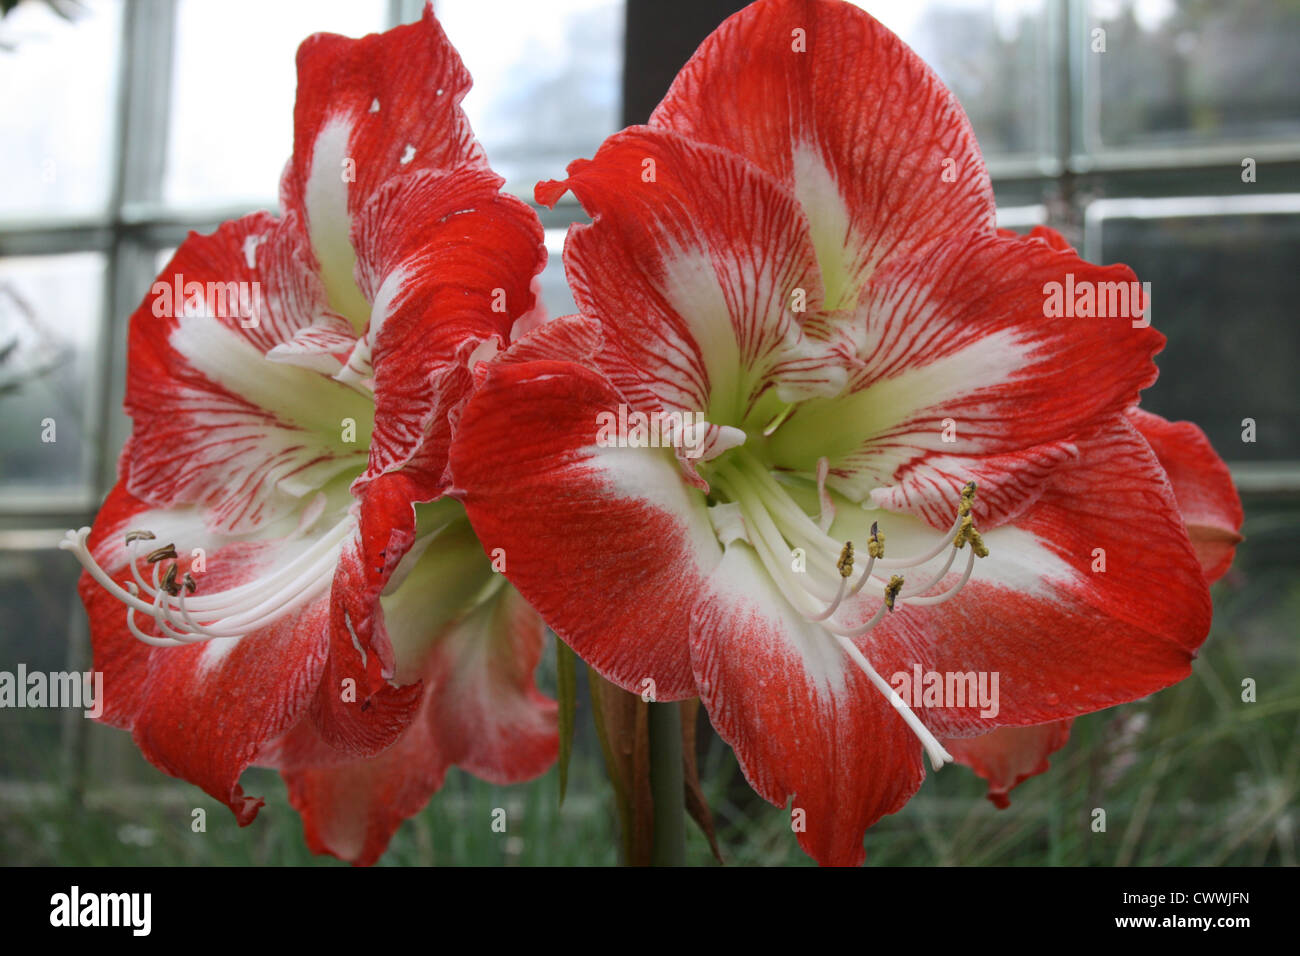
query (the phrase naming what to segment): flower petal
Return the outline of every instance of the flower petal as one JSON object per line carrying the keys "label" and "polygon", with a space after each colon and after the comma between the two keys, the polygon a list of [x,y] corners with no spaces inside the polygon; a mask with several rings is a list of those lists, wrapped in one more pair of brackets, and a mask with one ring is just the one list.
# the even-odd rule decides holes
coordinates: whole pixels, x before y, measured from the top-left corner
{"label": "flower petal", "polygon": [[[237,781],[264,742],[282,734],[305,714],[327,656],[328,601],[325,595],[245,637],[217,639],[182,647],[151,648],[137,641],[127,629],[127,609],[84,574],[80,587],[90,618],[95,669],[105,673],[105,721],[130,730],[143,754],[161,770],[194,783],[230,807],[242,826],[253,819],[262,800],[244,795]],[[126,531],[143,527],[178,545],[180,572],[193,571],[201,596],[254,582],[310,545],[309,537],[252,543],[211,537],[195,508],[158,510],[134,498],[119,483],[98,517],[88,544],[101,567],[120,585],[132,580],[127,567],[132,555],[123,541]],[[208,544],[200,571],[187,544],[198,541]]]}
{"label": "flower petal", "polygon": [[[202,505],[213,531],[234,534],[254,531],[302,506],[301,496],[322,486],[331,476],[363,467],[372,411],[368,399],[314,371],[267,357],[328,316],[319,290],[301,258],[299,242],[285,226],[260,213],[222,226],[210,236],[190,234],[131,320],[126,408],[135,423],[126,456],[129,492],[158,506]],[[230,288],[242,286],[259,306],[250,320],[241,319],[232,307]],[[356,441],[350,444],[343,440],[347,419],[355,423]],[[189,283],[202,285],[202,297],[190,299]],[[179,284],[187,301],[178,303],[174,287]]]}
{"label": "flower petal", "polygon": [[621,397],[598,373],[568,363],[540,361],[518,364],[492,363],[482,385],[466,407],[450,457],[455,486],[487,554],[503,548],[506,575],[567,644],[611,681],[640,694],[650,678],[661,701],[695,695],[687,644],[688,614],[720,552],[699,493],[686,488],[671,449],[598,447],[598,414],[617,410]]}
{"label": "flower petal", "polygon": [[1063,720],[1033,726],[1001,728],[980,736],[948,739],[941,741],[957,762],[964,764],[989,783],[988,799],[1002,810],[1009,806],[1009,791],[1027,779],[1050,769],[1049,757],[1068,742],[1072,720]]}
{"label": "flower petal", "polygon": [[[1078,462],[1056,471],[1042,496],[1020,519],[983,535],[990,556],[978,561],[968,584],[947,603],[920,607],[901,600],[872,635],[881,675],[912,674],[916,667],[943,675],[984,675],[989,689],[998,678],[993,709],[952,700],[917,713],[939,737],[983,734],[996,727],[1035,724],[1071,717],[1142,697],[1175,683],[1190,674],[1192,659],[1209,630],[1210,597],[1164,473],[1145,442],[1122,414],[1079,440]],[[907,518],[862,511],[860,520],[877,520],[888,538],[887,555],[903,556],[934,540],[934,531],[909,529]],[[849,520],[854,509],[840,509],[836,524]],[[927,570],[912,570],[908,580],[926,580]]]}
{"label": "flower petal", "polygon": [[830,345],[803,335],[802,318],[821,309],[821,284],[807,224],[795,199],[754,166],[732,154],[650,127],[635,127],[607,139],[593,160],[570,163],[568,180],[538,184],[538,200],[553,204],[565,190],[572,190],[596,221],[571,227],[565,248],[566,272],[580,312],[601,320],[608,348],[600,357],[601,368],[636,407],[705,412],[710,421],[738,426],[762,392],[772,383],[790,400],[801,394],[834,394],[846,380]]}
{"label": "flower petal", "polygon": [[278,763],[288,789],[290,802],[302,817],[307,845],[314,854],[328,853],[358,865],[371,865],[380,858],[401,823],[421,810],[442,785],[449,762],[444,755],[430,719],[433,697],[425,694],[420,711],[401,736],[384,751],[364,759],[341,759],[315,735],[313,725],[306,721],[276,747],[274,755],[264,755],[263,762]]}
{"label": "flower petal", "polygon": [[298,90],[294,113],[295,149],[281,184],[281,197],[286,216],[308,235],[334,310],[351,319],[359,333],[369,312],[354,276],[355,255],[350,240],[352,223],[360,210],[386,182],[416,170],[449,170],[469,166],[486,166],[486,159],[459,104],[472,85],[467,72],[428,5],[420,22],[356,40],[330,34],[317,34],[304,41],[297,54]]}
{"label": "flower petal", "polygon": [[373,369],[376,426],[371,440],[369,465],[357,489],[381,474],[403,469],[421,500],[433,500],[443,491],[450,417],[467,396],[472,380],[465,366],[470,355],[485,340],[506,344],[516,319],[534,307],[531,279],[544,266],[546,255],[541,224],[528,205],[498,192],[499,178],[483,169],[463,168],[450,173],[416,172],[384,185],[359,213],[355,233],[362,292],[375,305],[364,339],[367,365]]}
{"label": "flower petal", "polygon": [[782,808],[792,799],[793,821],[801,847],[823,865],[858,865],[864,860],[863,834],[880,816],[897,811],[915,792],[924,777],[921,748],[896,711],[821,627],[803,620],[777,595],[753,551],[744,544],[731,546],[710,579],[710,588],[692,614],[691,655],[701,698],[719,735],[733,747],[751,787],[763,798]]}
{"label": "flower petal", "polygon": [[1152,358],[1165,341],[1151,326],[1135,328],[1128,312],[1101,317],[1048,317],[1048,284],[1105,289],[1104,283],[1124,283],[1125,301],[1134,276],[1126,266],[1096,267],[1040,238],[989,236],[943,239],[917,257],[897,258],[871,280],[858,317],[862,325],[861,363],[844,398],[812,400],[798,407],[768,442],[776,465],[809,472],[822,454],[830,458],[830,485],[853,499],[912,512],[939,529],[949,526],[960,487],[973,477],[980,486],[975,515],[982,528],[991,528],[1017,517],[1040,495],[1049,476],[1075,459],[1074,435],[1135,403],[1139,390],[1156,379]]}
{"label": "flower petal", "polygon": [[[308,721],[262,751],[259,762],[279,768],[288,786],[291,801],[302,817],[308,845],[315,853],[328,853],[364,866],[379,859],[402,821],[419,812],[442,785],[447,767],[455,764],[491,782],[505,784],[529,779],[545,772],[554,761],[558,748],[554,703],[538,693],[532,681],[543,643],[544,625],[518,594],[506,584],[495,598],[482,603],[476,611],[443,631],[425,656],[420,711],[390,748],[365,759],[345,759],[322,739]],[[393,627],[427,631],[428,622],[417,618],[425,585],[438,585],[418,568],[409,581],[413,587],[401,589],[385,607]]]}
{"label": "flower petal", "polygon": [[990,234],[996,226],[993,193],[974,134],[961,107],[935,74],[895,35],[854,5],[816,0],[766,0],[734,14],[709,36],[679,74],[649,122],[740,153],[785,183],[807,211],[826,286],[826,301],[831,308],[852,307],[861,284],[894,255],[907,255],[943,233]]}
{"label": "flower petal", "polygon": [[545,641],[545,622],[514,589],[504,582],[500,596],[483,604],[439,639],[431,656],[430,695],[434,702],[432,718],[442,747],[452,762],[481,778],[497,784],[515,783],[541,775],[554,763],[558,752],[557,704],[536,690],[534,676]]}
{"label": "flower petal", "polygon": [[337,750],[357,756],[371,756],[389,747],[413,720],[423,695],[420,683],[394,685],[395,657],[384,623],[380,595],[415,539],[415,521],[409,484],[400,476],[388,476],[369,485],[360,502],[358,530],[342,549],[329,600],[329,656],[311,705],[311,717],[321,738]]}
{"label": "flower petal", "polygon": [[1242,540],[1240,531],[1244,518],[1242,506],[1228,467],[1213,449],[1202,430],[1190,421],[1173,423],[1136,407],[1128,411],[1130,420],[1148,442],[1168,475],[1192,544],[1207,580],[1213,582],[1225,573],[1233,560],[1236,545]]}

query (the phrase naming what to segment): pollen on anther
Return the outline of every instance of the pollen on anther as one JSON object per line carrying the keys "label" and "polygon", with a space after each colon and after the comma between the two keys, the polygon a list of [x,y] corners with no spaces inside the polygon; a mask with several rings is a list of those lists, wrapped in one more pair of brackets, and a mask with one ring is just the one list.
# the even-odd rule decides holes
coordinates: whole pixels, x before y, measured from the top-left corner
{"label": "pollen on anther", "polygon": [[962,490],[958,513],[962,518],[971,514],[974,499],[976,492],[976,484],[972,479],[964,485]]}
{"label": "pollen on anther", "polygon": [[847,578],[852,575],[854,563],[854,553],[853,546],[851,541],[846,541],[843,547],[837,563],[837,568],[842,578]]}
{"label": "pollen on anther", "polygon": [[125,543],[130,544],[139,540],[154,540],[156,536],[151,531],[140,529],[135,529],[127,532],[125,536]]}
{"label": "pollen on anther", "polygon": [[868,555],[873,558],[880,559],[884,557],[884,546],[885,536],[878,529],[878,523],[873,522],[870,535],[868,541]]}
{"label": "pollen on anther", "polygon": [[900,575],[893,575],[890,580],[885,589],[884,601],[887,608],[891,611],[894,609],[895,601],[904,584],[904,578]]}

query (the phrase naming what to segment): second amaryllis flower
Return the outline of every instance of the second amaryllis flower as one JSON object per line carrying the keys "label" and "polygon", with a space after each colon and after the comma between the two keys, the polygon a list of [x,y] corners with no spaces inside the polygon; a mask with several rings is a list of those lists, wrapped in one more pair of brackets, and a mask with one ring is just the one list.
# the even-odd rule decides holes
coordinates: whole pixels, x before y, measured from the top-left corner
{"label": "second amaryllis flower", "polygon": [[129,730],[145,756],[162,770],[200,785],[248,824],[263,802],[239,787],[242,770],[254,762],[281,769],[312,848],[359,862],[374,862],[400,822],[423,806],[453,764],[499,783],[543,773],[557,753],[553,703],[536,692],[532,676],[545,634],[541,620],[488,561],[457,501],[444,497],[451,424],[472,385],[471,360],[509,342],[513,323],[534,305],[530,282],[545,260],[540,224],[528,206],[503,194],[459,106],[471,81],[428,8],[421,22],[357,40],[315,35],[299,49],[294,155],[283,176],[283,219],[259,213],[185,240],[131,321],[126,406],[134,425],[115,486],[94,524],[65,542],[87,568],[80,586],[91,620],[95,667],[105,673],[105,721]]}
{"label": "second amaryllis flower", "polygon": [[[896,37],[858,9],[828,0],[762,0],[721,25],[686,66],[648,125],[623,131],[536,193],[547,204],[572,190],[594,221],[570,229],[565,265],[590,348],[490,369],[463,414],[450,459],[456,490],[485,546],[507,549],[512,581],[574,650],[614,683],[639,694],[650,680],[660,701],[698,695],[758,794],[793,811],[801,846],[822,863],[860,863],[864,829],[905,803],[923,779],[922,749],[939,765],[953,757],[943,742],[1053,722],[1146,695],[1185,677],[1210,623],[1210,597],[1179,501],[1148,435],[1174,426],[1133,412],[1164,338],[1142,320],[1140,297],[1128,314],[1062,320],[1043,308],[1048,285],[1134,283],[1130,269],[1087,264],[1050,229],[1019,237],[997,231],[992,190],[966,117],[943,85]],[[1204,476],[1203,520],[1218,531],[1219,561],[1230,561],[1241,509],[1219,458],[1203,442],[1180,464]],[[992,714],[958,701],[899,697],[892,676],[922,673],[998,675],[1000,698]],[[659,421],[657,444],[640,428],[609,442],[601,423]]]}

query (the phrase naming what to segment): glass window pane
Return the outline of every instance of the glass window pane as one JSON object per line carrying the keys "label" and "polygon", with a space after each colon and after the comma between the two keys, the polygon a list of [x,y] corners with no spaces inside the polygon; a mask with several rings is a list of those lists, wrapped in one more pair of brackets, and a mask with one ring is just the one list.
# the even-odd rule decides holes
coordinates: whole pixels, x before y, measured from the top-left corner
{"label": "glass window pane", "polygon": [[561,176],[569,160],[593,155],[603,139],[619,128],[624,4],[617,0],[443,0],[434,7],[451,41],[460,52],[475,84],[463,104],[494,168],[506,178],[508,190],[530,198],[537,180]]}
{"label": "glass window pane", "polygon": [[0,500],[48,499],[52,491],[82,489],[90,442],[97,431],[97,413],[88,399],[88,384],[95,380],[95,355],[102,303],[105,258],[96,252],[56,256],[0,259]]}
{"label": "glass window pane", "polygon": [[[1163,218],[1106,218],[1101,224],[1101,262],[1127,262],[1142,280],[1151,282],[1152,323],[1169,338],[1164,351],[1156,357],[1161,379],[1143,394],[1142,406],[1172,419],[1189,419],[1201,425],[1220,454],[1229,461],[1300,459],[1300,434],[1294,426],[1296,408],[1300,406],[1300,381],[1295,372],[1295,357],[1300,354],[1300,327],[1294,320],[1294,303],[1300,300],[1300,272],[1296,271],[1294,251],[1300,241],[1300,215],[1173,215]],[[1256,422],[1256,442],[1243,442],[1243,420],[1250,417]],[[1168,202],[1211,203],[1215,200],[1181,200]]]}
{"label": "glass window pane", "polygon": [[48,217],[53,214],[91,214],[102,211],[108,202],[111,181],[122,5],[118,0],[87,0],[71,11],[71,19],[62,18],[45,3],[22,3],[0,21],[0,88],[4,93],[5,148],[0,153],[0,218]]}
{"label": "glass window pane", "polygon": [[541,297],[548,314],[551,318],[575,313],[577,308],[566,280],[562,254],[567,229],[545,229],[545,238],[548,254],[548,262],[540,277]]}
{"label": "glass window pane", "polygon": [[[0,546],[0,606],[5,609],[6,625],[0,632],[0,669],[15,674],[21,663],[28,675],[71,671],[68,646],[70,614],[83,614],[75,589],[80,567],[70,555],[60,550],[9,550]],[[59,708],[4,709],[0,727],[0,781],[57,782],[61,779],[60,754],[61,726],[66,714]]]}
{"label": "glass window pane", "polygon": [[1043,0],[853,0],[895,32],[929,64],[954,93],[969,116],[986,158],[1038,156],[1050,152],[1051,134],[1048,118],[1051,94],[1048,23]]}
{"label": "glass window pane", "polygon": [[[1300,131],[1300,64],[1300,5],[1289,3],[1207,3],[1200,0],[1091,0],[1087,8],[1084,64],[1086,133],[1091,148],[1176,146],[1188,143],[1223,144],[1243,139],[1293,139]],[[1105,52],[1094,52],[1099,29],[1104,30]]]}
{"label": "glass window pane", "polygon": [[292,151],[292,121],[296,84],[295,55],[300,42],[314,32],[331,32],[357,37],[386,28],[386,0],[319,0],[291,3],[256,0],[183,0],[178,4],[173,65],[171,116],[163,194],[169,204],[275,206],[281,172]]}

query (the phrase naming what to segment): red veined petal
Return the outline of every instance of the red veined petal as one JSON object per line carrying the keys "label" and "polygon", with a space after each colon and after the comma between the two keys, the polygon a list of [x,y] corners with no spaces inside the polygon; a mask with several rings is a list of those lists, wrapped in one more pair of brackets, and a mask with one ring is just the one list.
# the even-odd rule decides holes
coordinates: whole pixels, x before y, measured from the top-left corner
{"label": "red veined petal", "polygon": [[[84,574],[80,586],[90,619],[95,668],[105,674],[105,721],[130,730],[142,753],[161,770],[194,783],[230,807],[242,826],[253,819],[262,800],[245,795],[237,782],[264,742],[282,734],[305,714],[325,662],[328,601],[324,595],[276,621],[237,639],[218,639],[183,647],[151,648],[137,641],[127,629],[127,608]],[[236,541],[207,534],[200,515],[192,509],[160,510],[133,499],[120,483],[109,496],[89,539],[91,553],[106,573],[121,585],[131,580],[125,533],[138,527],[154,531],[159,542],[177,543],[179,573],[193,572],[200,596],[257,581],[307,543],[304,539],[277,541]],[[206,546],[201,568],[189,546],[197,541]],[[144,615],[139,615],[142,630],[157,632]]]}
{"label": "red veined petal", "polygon": [[[532,679],[543,647],[544,624],[514,589],[505,584],[497,596],[443,630],[430,647],[423,665],[422,707],[410,725],[389,749],[365,759],[344,759],[306,723],[263,751],[260,762],[279,767],[289,788],[291,800],[302,816],[310,849],[367,865],[379,859],[401,822],[419,811],[442,785],[447,767],[455,764],[491,782],[505,784],[529,779],[545,772],[554,761],[558,747],[554,703],[537,692]],[[427,630],[427,620],[395,621],[392,626]],[[407,609],[404,605],[393,610],[394,616]]]}
{"label": "red veined petal", "polygon": [[[1129,406],[1157,375],[1152,359],[1165,338],[1150,326],[1133,328],[1134,303],[1110,302],[1110,283],[1123,284],[1124,301],[1138,284],[1127,266],[1094,266],[1040,238],[990,236],[943,239],[915,257],[897,257],[870,281],[859,313],[861,362],[844,397],[803,402],[767,443],[777,465],[808,471],[822,454],[830,458],[830,485],[859,501],[869,495],[877,505],[918,514],[936,528],[949,526],[960,487],[971,478],[980,485],[974,513],[981,527],[992,528],[1021,514],[1041,493],[1048,478],[1075,458],[1074,435]],[[1061,290],[1092,288],[1107,299],[1107,317],[1046,316],[1045,310],[1052,282]]]}
{"label": "red veined petal", "polygon": [[335,749],[358,756],[370,756],[388,747],[412,721],[420,705],[422,686],[417,682],[398,686],[391,682],[396,673],[393,649],[385,628],[380,595],[415,539],[415,520],[409,483],[402,476],[387,476],[370,484],[360,499],[358,531],[343,548],[332,585],[329,604],[329,655],[311,706],[311,717],[320,736]]}
{"label": "red veined petal", "polygon": [[1227,571],[1235,555],[1235,547],[1242,539],[1240,532],[1244,517],[1242,506],[1228,467],[1213,449],[1203,431],[1191,422],[1171,422],[1136,407],[1128,411],[1130,420],[1148,442],[1168,476],[1190,538],[1207,580],[1215,581]]}
{"label": "red veined petal", "polygon": [[498,177],[483,169],[465,167],[449,173],[417,172],[384,185],[360,212],[354,232],[362,291],[375,304],[364,342],[366,365],[373,369],[376,426],[371,440],[369,466],[355,488],[359,489],[378,475],[402,469],[423,501],[435,498],[443,491],[450,416],[467,395],[472,381],[464,365],[477,347],[486,340],[505,344],[516,319],[534,307],[533,277],[546,262],[543,232],[536,214],[520,200],[498,194]]}
{"label": "red veined petal", "polygon": [[719,735],[733,747],[751,787],[775,806],[791,805],[793,822],[802,848],[823,865],[858,865],[864,860],[863,834],[878,818],[901,808],[922,782],[921,746],[895,710],[822,627],[802,620],[774,590],[769,577],[748,545],[732,545],[710,579],[708,594],[697,604],[691,623],[691,655],[700,696]]}
{"label": "red veined petal", "polygon": [[472,81],[428,5],[420,22],[356,40],[330,34],[317,34],[304,41],[297,54],[298,92],[294,114],[294,152],[280,186],[285,215],[308,235],[334,307],[361,328],[368,311],[353,276],[355,257],[350,241],[351,224],[364,204],[387,182],[417,170],[450,170],[468,166],[486,167],[486,160],[459,105]]}
{"label": "red veined petal", "polygon": [[809,217],[831,307],[853,306],[861,283],[893,255],[906,255],[944,233],[991,234],[996,226],[993,194],[976,139],[961,106],[933,72],[893,33],[853,5],[817,0],[765,0],[736,13],[709,36],[679,74],[650,122],[742,154],[784,182],[798,197]]}
{"label": "red veined petal", "polygon": [[1068,742],[1072,720],[1063,720],[1033,726],[1001,728],[980,736],[948,739],[941,741],[956,761],[969,767],[989,784],[988,799],[1002,810],[1010,805],[1009,791],[1024,781],[1049,769],[1049,757]]}
{"label": "red veined petal", "polygon": [[247,825],[255,816],[263,800],[245,795],[237,779],[254,760],[260,746],[298,722],[311,699],[327,653],[325,637],[329,613],[328,600],[323,597],[253,634],[224,646],[219,641],[191,647],[157,649],[151,654],[147,693],[134,723],[133,738],[146,757],[163,771],[196,784],[231,808],[240,824]]}
{"label": "red veined petal", "polygon": [[807,223],[795,199],[762,171],[737,156],[663,130],[637,126],[607,139],[593,160],[572,162],[567,181],[538,184],[538,199],[553,204],[565,190],[572,190],[596,221],[571,227],[565,246],[566,271],[579,311],[601,321],[608,348],[599,356],[601,368],[634,405],[705,413],[719,424],[738,425],[769,384],[786,393],[788,401],[801,394],[834,394],[846,379],[832,345],[803,334],[803,316],[818,313],[822,303],[821,283]]}
{"label": "red veined petal", "polygon": [[450,456],[455,488],[488,555],[502,548],[506,575],[573,650],[611,681],[640,694],[652,679],[659,700],[678,699],[696,694],[687,645],[688,615],[721,551],[706,516],[703,496],[685,485],[671,449],[598,447],[599,413],[616,413],[622,397],[596,372],[569,363],[542,361],[520,364],[491,363],[483,382],[466,406]]}
{"label": "red veined petal", "polygon": [[558,746],[555,702],[539,693],[533,680],[545,640],[545,623],[515,589],[504,583],[499,596],[485,602],[436,641],[431,654],[429,682],[433,707],[431,716],[439,740],[450,761],[483,779],[502,785],[526,780],[544,773],[555,762]]}
{"label": "red veined petal", "polygon": [[433,697],[424,693],[420,711],[391,746],[373,756],[360,759],[343,759],[318,737],[309,720],[278,744],[272,762],[279,762],[291,803],[302,818],[307,845],[314,854],[328,853],[359,865],[371,865],[382,855],[401,822],[420,811],[442,785],[448,764],[430,719]]}
{"label": "red veined petal", "polygon": [[[373,411],[368,399],[320,373],[267,356],[317,323],[330,321],[318,286],[302,260],[301,247],[291,231],[260,213],[223,225],[211,236],[189,235],[131,320],[126,407],[135,425],[124,458],[129,465],[128,488],[133,495],[159,506],[201,505],[212,530],[232,534],[253,531],[301,506],[304,493],[316,490],[335,474],[364,467],[366,435]],[[244,320],[230,306],[229,289],[245,289],[256,314]],[[174,286],[201,283],[203,298],[177,304]],[[346,418],[356,423],[358,440],[354,446],[341,441]]]}
{"label": "red veined petal", "polygon": [[[1077,441],[1080,453],[1075,464],[1057,469],[1040,500],[1012,524],[983,534],[990,556],[977,561],[970,582],[950,600],[938,606],[909,606],[904,599],[871,635],[882,677],[915,672],[961,675],[998,675],[996,714],[980,715],[983,708],[950,701],[917,712],[939,736],[970,736],[1001,726],[1033,725],[1075,716],[1148,695],[1184,679],[1209,628],[1211,607],[1207,588],[1165,475],[1147,444],[1122,414],[1112,420]],[[904,527],[906,520],[874,514],[888,537],[887,554],[914,553],[917,537]]]}

